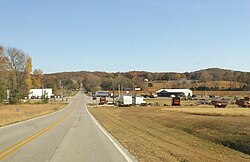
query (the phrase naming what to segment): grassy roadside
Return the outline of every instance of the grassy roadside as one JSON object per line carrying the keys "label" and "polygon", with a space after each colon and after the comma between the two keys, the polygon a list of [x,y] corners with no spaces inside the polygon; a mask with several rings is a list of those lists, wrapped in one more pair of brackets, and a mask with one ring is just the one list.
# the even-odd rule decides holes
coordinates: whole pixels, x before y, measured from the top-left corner
{"label": "grassy roadside", "polygon": [[170,110],[162,110],[163,107],[137,108],[134,108],[97,107],[99,108],[89,108],[90,111],[96,118],[112,135],[118,139],[120,143],[132,153],[140,161],[212,161],[250,161],[250,156],[246,154],[233,150],[228,147],[247,153],[250,148],[250,119],[248,115],[244,116],[220,116],[192,114]]}
{"label": "grassy roadside", "polygon": [[15,123],[22,121],[40,116],[54,112],[59,110],[63,108],[68,104],[64,103],[54,103],[52,104],[30,104],[12,105],[0,105],[0,127]]}
{"label": "grassy roadside", "polygon": [[[198,105],[200,106],[190,107],[184,107],[186,108],[181,107],[175,108],[177,107],[165,107],[160,110],[169,111],[180,112],[182,113],[194,115],[209,116],[213,117],[217,116],[228,117],[245,117],[247,118],[242,118],[241,120],[243,119],[250,120],[250,109],[244,108],[239,108],[234,105],[229,105],[228,107],[224,108],[215,108],[209,105]],[[212,117],[211,119],[213,119]]]}

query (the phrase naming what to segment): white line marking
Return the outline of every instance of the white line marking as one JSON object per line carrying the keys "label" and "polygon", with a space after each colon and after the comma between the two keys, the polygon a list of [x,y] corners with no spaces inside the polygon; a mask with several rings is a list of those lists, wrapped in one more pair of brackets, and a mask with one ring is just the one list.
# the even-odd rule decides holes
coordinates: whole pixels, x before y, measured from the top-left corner
{"label": "white line marking", "polygon": [[75,114],[69,116],[76,117],[81,117],[79,116],[85,117],[90,115],[73,115]]}
{"label": "white line marking", "polygon": [[87,106],[85,103],[85,107],[88,113],[92,119],[99,128],[107,137],[110,141],[117,149],[121,154],[127,161],[128,162],[133,162],[130,158],[117,143],[111,138],[109,134],[107,134],[106,130],[102,127],[100,123],[94,118],[92,114],[88,111]]}

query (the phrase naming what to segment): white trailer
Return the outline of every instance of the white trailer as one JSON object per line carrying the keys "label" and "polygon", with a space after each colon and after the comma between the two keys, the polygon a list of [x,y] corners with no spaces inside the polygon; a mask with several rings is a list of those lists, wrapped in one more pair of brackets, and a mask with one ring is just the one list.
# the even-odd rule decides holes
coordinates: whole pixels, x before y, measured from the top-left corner
{"label": "white trailer", "polygon": [[135,96],[137,97],[133,97],[133,104],[136,105],[142,105],[147,103],[144,101],[144,97],[142,96]]}
{"label": "white trailer", "polygon": [[131,106],[133,103],[133,99],[131,95],[124,95],[120,96],[118,103],[118,106]]}

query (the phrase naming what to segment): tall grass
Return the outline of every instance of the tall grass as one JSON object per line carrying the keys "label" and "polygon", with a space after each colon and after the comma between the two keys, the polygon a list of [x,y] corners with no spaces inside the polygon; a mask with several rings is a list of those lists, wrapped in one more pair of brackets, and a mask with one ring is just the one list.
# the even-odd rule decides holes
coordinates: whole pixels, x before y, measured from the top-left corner
{"label": "tall grass", "polygon": [[56,111],[63,108],[66,105],[63,103],[57,103],[53,104],[30,104],[12,105],[0,105],[0,127],[14,123],[29,119],[43,115]]}

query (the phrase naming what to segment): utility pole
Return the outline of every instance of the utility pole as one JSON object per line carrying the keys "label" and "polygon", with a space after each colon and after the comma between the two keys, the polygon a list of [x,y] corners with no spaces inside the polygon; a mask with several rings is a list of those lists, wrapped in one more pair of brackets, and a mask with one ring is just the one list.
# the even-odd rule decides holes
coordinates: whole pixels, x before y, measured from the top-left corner
{"label": "utility pole", "polygon": [[123,95],[123,83],[119,83],[121,84],[121,95]]}
{"label": "utility pole", "polygon": [[135,95],[135,85],[133,81],[133,95]]}
{"label": "utility pole", "polygon": [[134,101],[134,105],[136,105],[136,98],[135,87],[135,83],[133,81],[133,91]]}
{"label": "utility pole", "polygon": [[118,91],[119,95],[119,99],[121,95],[120,90],[121,87],[119,86],[121,86],[119,82],[118,87]]}
{"label": "utility pole", "polygon": [[44,102],[44,98],[43,85],[43,76],[41,79],[42,91],[42,102]]}
{"label": "utility pole", "polygon": [[114,80],[112,80],[112,84],[113,96],[113,104],[115,104],[115,100],[114,102],[115,97],[115,93]]}

